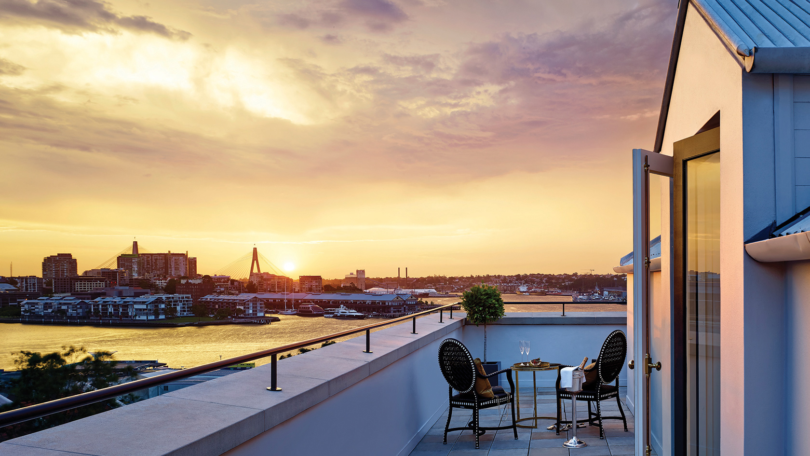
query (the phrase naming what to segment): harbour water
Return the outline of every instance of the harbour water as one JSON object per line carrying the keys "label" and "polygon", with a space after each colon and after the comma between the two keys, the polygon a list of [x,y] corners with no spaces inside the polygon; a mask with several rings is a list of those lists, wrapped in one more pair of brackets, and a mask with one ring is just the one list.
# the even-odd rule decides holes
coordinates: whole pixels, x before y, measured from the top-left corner
{"label": "harbour water", "polygon": [[[0,369],[15,370],[13,353],[24,351],[47,353],[57,351],[64,345],[84,346],[88,351],[106,350],[115,352],[116,358],[122,360],[158,360],[173,368],[190,367],[228,358],[366,325],[381,320],[341,320],[322,318],[310,318],[280,315],[281,321],[266,325],[235,325],[177,328],[112,328],[81,326],[49,326],[14,324],[0,324]],[[504,295],[505,302],[557,301],[561,304],[534,304],[506,305],[506,312],[561,312],[563,301],[571,302],[569,296],[526,296]],[[572,304],[566,304],[566,312],[587,311],[623,311],[627,307],[619,304]],[[459,298],[427,298],[437,304],[446,304],[458,302]],[[259,365],[269,362],[269,358],[257,361]]]}

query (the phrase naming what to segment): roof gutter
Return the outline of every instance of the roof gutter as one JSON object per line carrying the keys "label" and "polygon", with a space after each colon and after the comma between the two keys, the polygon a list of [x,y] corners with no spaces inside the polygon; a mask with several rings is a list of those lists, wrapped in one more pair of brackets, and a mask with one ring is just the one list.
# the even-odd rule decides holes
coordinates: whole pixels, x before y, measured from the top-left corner
{"label": "roof gutter", "polygon": [[744,56],[746,71],[752,73],[773,73],[802,74],[810,73],[810,47],[754,47],[751,51],[750,56]]}
{"label": "roof gutter", "polygon": [[778,262],[791,261],[810,260],[810,232],[798,233],[746,244],[745,247],[746,252],[754,259],[759,262]]}
{"label": "roof gutter", "polygon": [[[613,268],[614,272],[619,273],[630,274],[634,274],[633,263],[628,264],[619,266]],[[661,270],[661,257],[656,257],[658,258],[653,258],[650,262],[650,272],[655,272]]]}

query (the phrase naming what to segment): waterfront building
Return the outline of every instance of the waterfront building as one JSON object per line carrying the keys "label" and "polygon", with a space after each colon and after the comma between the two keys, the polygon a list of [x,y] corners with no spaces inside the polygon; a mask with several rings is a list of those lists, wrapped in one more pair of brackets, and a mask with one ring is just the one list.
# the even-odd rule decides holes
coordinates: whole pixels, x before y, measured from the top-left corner
{"label": "waterfront building", "polygon": [[99,276],[105,278],[108,282],[110,286],[127,285],[129,282],[129,272],[123,268],[109,269],[111,268],[101,268],[99,269],[93,269],[82,272],[82,276]]}
{"label": "waterfront building", "polygon": [[52,287],[53,293],[59,293],[88,292],[94,290],[106,288],[108,284],[107,280],[103,277],[97,276],[73,276],[71,277],[60,277],[52,279]]}
{"label": "waterfront building", "polygon": [[197,268],[197,258],[195,257],[190,257],[187,259],[188,263],[187,268],[187,272],[186,276],[192,279],[194,279],[198,277]]}
{"label": "waterfront building", "polygon": [[26,292],[39,293],[42,291],[44,280],[43,278],[34,276],[18,276],[16,277],[8,277],[18,282],[15,286],[19,291]]}
{"label": "waterfront building", "polygon": [[353,285],[361,290],[365,290],[365,270],[357,270],[357,271],[345,275],[344,279],[341,282],[341,287]]}
{"label": "waterfront building", "polygon": [[19,280],[16,286],[9,283],[7,278],[3,277],[0,277],[0,309],[12,305],[18,305],[25,300],[38,298],[41,294],[37,291],[25,291],[19,287]]}
{"label": "waterfront building", "polygon": [[375,312],[389,314],[398,314],[416,311],[418,307],[418,301],[417,297],[407,294],[400,295],[392,294],[376,295],[355,293],[250,293],[244,293],[237,296],[243,299],[256,296],[263,304],[265,309],[281,310],[302,304],[314,304],[324,308],[335,308],[343,305],[349,308],[363,312]]}
{"label": "waterfront building", "polygon": [[190,315],[191,297],[187,295],[142,295],[144,296],[130,297],[106,296],[90,300],[72,296],[65,296],[43,297],[25,300],[21,304],[22,314],[28,316],[40,316],[53,318],[72,317],[86,318],[93,317],[144,320],[155,320],[157,311],[157,319],[164,319],[167,306],[176,307],[178,316]]}
{"label": "waterfront building", "polygon": [[276,292],[293,291],[294,283],[292,278],[265,272],[252,272],[250,275],[249,282],[255,284],[259,292]]}
{"label": "waterfront building", "polygon": [[298,291],[305,293],[319,293],[323,291],[322,280],[322,276],[299,276],[299,281]]}
{"label": "waterfront building", "polygon": [[165,253],[140,253],[137,244],[137,240],[133,244],[132,253],[119,255],[117,259],[117,268],[125,269],[128,273],[128,277],[145,277],[149,278],[154,277],[191,277],[191,274],[196,275],[196,257],[188,257],[188,252],[184,253],[186,254],[169,252]]}
{"label": "waterfront building", "polygon": [[258,298],[256,294],[242,294],[238,295],[214,295],[206,296],[200,299],[200,304],[206,304],[209,316],[215,314],[218,309],[225,309],[232,313],[237,309],[241,309],[244,313],[242,315],[248,317],[264,316],[265,312],[264,302]]}
{"label": "waterfront building", "polygon": [[163,296],[153,295],[146,295],[138,297],[108,297],[98,298],[89,302],[91,309],[91,313],[102,318],[115,318],[124,319],[147,320],[164,319],[166,304]]}
{"label": "waterfront building", "polygon": [[24,301],[21,304],[21,311],[23,316],[38,316],[52,318],[75,317],[88,317],[91,312],[91,307],[88,301],[70,296],[56,296],[52,297],[41,297]]}
{"label": "waterfront building", "polygon": [[184,316],[192,316],[191,307],[193,304],[192,296],[189,294],[158,294],[150,296],[154,298],[161,298],[167,307],[175,307],[177,312],[177,316],[181,317]]}
{"label": "waterfront building", "polygon": [[214,281],[200,278],[195,279],[180,279],[176,287],[176,293],[179,294],[190,295],[193,305],[197,305],[202,297],[208,295],[213,294],[216,288]]}
{"label": "waterfront building", "polygon": [[68,253],[61,253],[43,258],[42,267],[42,275],[43,279],[50,279],[77,276],[77,260],[72,257],[72,254]]}

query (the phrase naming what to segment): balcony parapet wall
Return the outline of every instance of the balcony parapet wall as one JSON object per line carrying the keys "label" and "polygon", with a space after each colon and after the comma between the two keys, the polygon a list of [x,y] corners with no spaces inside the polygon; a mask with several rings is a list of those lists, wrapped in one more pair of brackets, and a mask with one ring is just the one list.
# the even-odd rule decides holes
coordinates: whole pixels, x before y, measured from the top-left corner
{"label": "balcony parapet wall", "polygon": [[[0,444],[0,454],[12,456],[47,455],[198,455],[333,454],[409,454],[447,406],[447,385],[438,369],[437,352],[441,340],[452,337],[462,340],[476,357],[483,357],[483,327],[464,326],[457,311],[453,321],[444,313],[444,323],[439,323],[438,314],[417,319],[417,335],[411,334],[412,323],[408,322],[371,333],[371,354],[363,353],[366,341],[363,336],[280,361],[278,379],[282,392],[269,392],[270,366],[266,365],[187,388]],[[526,338],[532,341],[532,358],[538,350],[541,356],[559,362],[580,361],[582,356],[596,356],[604,337],[615,328],[623,329],[626,319],[623,314],[606,312],[558,317],[542,313],[511,313],[488,328],[488,358],[501,360],[504,366],[518,361],[517,340]]]}

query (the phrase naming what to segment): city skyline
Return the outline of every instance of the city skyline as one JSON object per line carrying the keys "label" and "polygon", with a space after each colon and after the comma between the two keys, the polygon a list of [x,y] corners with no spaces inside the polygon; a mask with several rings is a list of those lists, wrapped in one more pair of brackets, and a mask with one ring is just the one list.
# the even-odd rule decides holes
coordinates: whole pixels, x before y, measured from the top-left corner
{"label": "city skyline", "polygon": [[0,185],[0,268],[14,262],[15,275],[38,275],[43,257],[68,252],[78,259],[80,271],[97,267],[136,238],[152,252],[194,252],[202,274],[217,271],[256,245],[277,265],[295,264],[294,274],[337,277],[361,267],[378,276],[408,265],[414,275],[510,274],[532,272],[609,272],[632,247],[629,150],[652,145],[676,11],[676,2],[493,2],[354,0],[260,4],[209,1],[147,4],[133,1],[94,2],[69,10],[63,2],[13,1],[0,11],[0,101],[0,145],[5,173]]}

